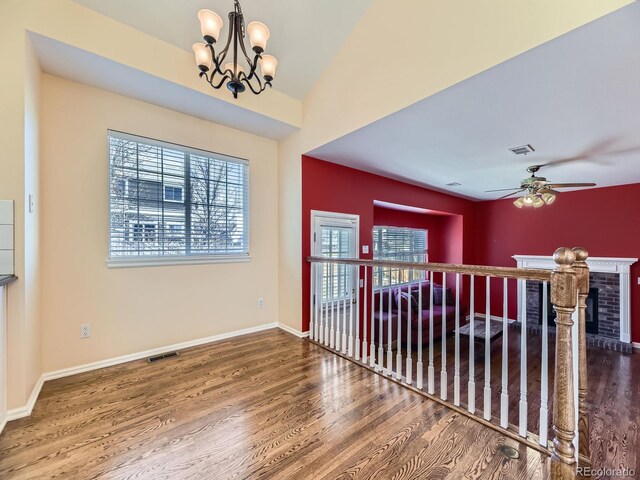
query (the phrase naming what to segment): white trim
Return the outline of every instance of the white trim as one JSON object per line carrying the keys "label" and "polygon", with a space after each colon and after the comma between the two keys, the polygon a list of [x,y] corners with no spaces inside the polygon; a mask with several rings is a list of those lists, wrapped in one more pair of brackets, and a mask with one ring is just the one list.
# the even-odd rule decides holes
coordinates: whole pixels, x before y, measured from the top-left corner
{"label": "white trim", "polygon": [[21,418],[30,416],[37,400],[45,380],[45,375],[42,375],[38,380],[33,388],[30,396],[25,406],[11,409],[7,412],[6,420],[7,422]]}
{"label": "white trim", "polygon": [[221,255],[219,256],[211,255],[205,256],[191,256],[169,257],[152,257],[148,258],[138,257],[125,258],[127,257],[109,259],[105,262],[109,268],[122,268],[145,267],[161,266],[182,265],[213,264],[242,263],[247,263],[251,261],[253,257],[246,255]]}
{"label": "white trim", "polygon": [[0,432],[1,434],[7,422],[30,416],[32,412],[44,383],[51,380],[67,377],[141,359],[171,351],[182,350],[252,333],[278,328],[301,338],[309,337],[309,332],[302,332],[278,322],[274,322],[258,326],[180,343],[117,357],[82,365],[45,373],[38,379],[25,406],[12,409],[8,411],[5,419],[0,420]]}
{"label": "white trim", "polygon": [[307,331],[303,332],[296,329],[287,325],[278,322],[277,326],[280,329],[296,336],[300,338],[308,338],[311,332]]}
{"label": "white trim", "polygon": [[[596,257],[588,257],[587,262],[590,272],[601,273],[614,273],[619,275],[620,303],[620,341],[623,343],[631,343],[631,314],[630,299],[631,295],[630,286],[630,266],[638,261],[638,258]],[[514,255],[513,257],[517,262],[517,268],[533,268],[553,270],[556,265],[552,256],[525,255]],[[518,297],[518,313],[520,311],[520,294]],[[518,291],[520,292],[520,282],[518,282]]]}
{"label": "white trim", "polygon": [[636,349],[640,350],[640,342],[632,342],[632,345],[634,349]]}

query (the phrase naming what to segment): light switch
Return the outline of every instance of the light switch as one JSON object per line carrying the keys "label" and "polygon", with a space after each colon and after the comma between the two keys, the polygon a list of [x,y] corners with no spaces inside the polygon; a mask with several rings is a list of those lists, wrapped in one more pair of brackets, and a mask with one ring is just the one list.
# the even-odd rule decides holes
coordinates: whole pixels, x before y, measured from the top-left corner
{"label": "light switch", "polygon": [[369,252],[369,246],[367,245],[362,245],[362,253],[364,254],[368,254]]}
{"label": "light switch", "polygon": [[640,285],[640,277],[638,277],[638,285]]}
{"label": "light switch", "polygon": [[29,193],[28,200],[28,207],[29,213],[34,213],[35,207],[35,202],[34,195],[30,194]]}

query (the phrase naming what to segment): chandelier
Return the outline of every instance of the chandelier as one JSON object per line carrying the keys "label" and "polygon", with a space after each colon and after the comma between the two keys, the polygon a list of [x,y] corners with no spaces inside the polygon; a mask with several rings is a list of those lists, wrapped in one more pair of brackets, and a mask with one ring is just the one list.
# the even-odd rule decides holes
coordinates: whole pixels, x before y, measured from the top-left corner
{"label": "chandelier", "polygon": [[[234,0],[235,4],[234,11],[229,13],[229,29],[226,45],[217,54],[214,45],[218,42],[223,25],[222,17],[210,10],[200,10],[198,14],[203,38],[206,43],[197,43],[193,45],[197,65],[200,71],[200,77],[204,77],[213,88],[219,89],[225,84],[235,98],[248,87],[253,93],[257,95],[263,92],[267,86],[271,87],[278,62],[274,56],[264,54],[270,33],[266,25],[255,21],[248,24],[246,28],[254,55],[253,60],[249,57],[245,44],[245,26],[243,14],[238,0]],[[242,58],[248,63],[248,74],[239,62]],[[229,53],[231,53],[231,62],[224,63]],[[259,66],[262,80],[257,72]]]}
{"label": "chandelier", "polygon": [[519,198],[513,202],[516,207],[520,208],[525,207],[529,207],[538,208],[544,205],[549,205],[553,203],[556,199],[556,194],[553,190],[549,189],[541,189],[534,192],[525,195]]}

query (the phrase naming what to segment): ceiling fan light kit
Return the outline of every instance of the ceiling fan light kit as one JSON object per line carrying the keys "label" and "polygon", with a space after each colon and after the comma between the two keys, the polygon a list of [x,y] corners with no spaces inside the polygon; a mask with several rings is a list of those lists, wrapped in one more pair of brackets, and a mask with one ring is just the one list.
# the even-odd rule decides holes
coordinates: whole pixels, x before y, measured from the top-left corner
{"label": "ceiling fan light kit", "polygon": [[[544,165],[535,165],[527,168],[527,171],[532,175],[521,181],[520,187],[505,190],[515,190],[514,191],[502,197],[504,199],[516,194],[527,191],[525,195],[515,200],[513,204],[518,208],[528,207],[539,208],[545,205],[550,205],[555,202],[558,192],[554,189],[561,188],[569,188],[592,187],[597,185],[594,183],[551,183],[544,177],[535,175]],[[494,190],[488,192],[503,191],[503,190]]]}
{"label": "ceiling fan light kit", "polygon": [[[245,27],[244,17],[238,0],[234,0],[234,11],[229,13],[229,34],[225,45],[217,54],[214,45],[218,42],[224,23],[221,17],[213,11],[204,9],[198,12],[202,36],[205,43],[197,43],[192,46],[194,52],[197,66],[200,71],[200,77],[204,77],[211,87],[219,90],[224,84],[232,92],[235,99],[248,88],[257,95],[263,92],[267,86],[271,87],[278,64],[277,58],[264,54],[270,34],[268,27],[260,22],[251,22]],[[249,41],[254,55],[253,59],[249,57],[245,43],[245,32],[249,37]],[[223,63],[231,51],[233,60],[227,63]],[[239,60],[246,61],[248,68],[247,72]],[[257,73],[259,67],[262,78]]]}

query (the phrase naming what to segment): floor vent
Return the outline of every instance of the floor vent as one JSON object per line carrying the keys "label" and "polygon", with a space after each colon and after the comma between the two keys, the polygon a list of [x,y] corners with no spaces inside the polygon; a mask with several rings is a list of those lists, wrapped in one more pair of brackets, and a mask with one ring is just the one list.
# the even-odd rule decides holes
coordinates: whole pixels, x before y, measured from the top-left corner
{"label": "floor vent", "polygon": [[508,458],[512,459],[516,459],[520,458],[520,455],[518,451],[514,448],[506,445],[502,445],[499,449],[498,451]]}
{"label": "floor vent", "polygon": [[173,351],[175,352],[171,352],[154,356],[148,358],[148,363],[153,363],[157,362],[161,360],[172,358],[179,356],[179,352]]}

